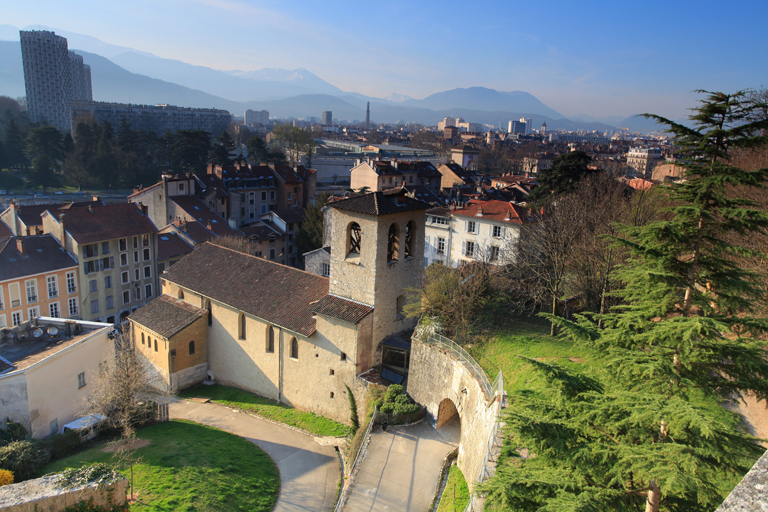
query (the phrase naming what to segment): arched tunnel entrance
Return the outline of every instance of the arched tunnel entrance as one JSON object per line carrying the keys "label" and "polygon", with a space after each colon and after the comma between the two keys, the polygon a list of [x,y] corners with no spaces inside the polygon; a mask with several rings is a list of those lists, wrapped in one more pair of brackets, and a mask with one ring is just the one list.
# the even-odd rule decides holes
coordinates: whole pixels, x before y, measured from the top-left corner
{"label": "arched tunnel entrance", "polygon": [[435,427],[445,440],[454,444],[459,445],[461,438],[461,419],[457,409],[453,401],[449,398],[445,398],[440,402]]}

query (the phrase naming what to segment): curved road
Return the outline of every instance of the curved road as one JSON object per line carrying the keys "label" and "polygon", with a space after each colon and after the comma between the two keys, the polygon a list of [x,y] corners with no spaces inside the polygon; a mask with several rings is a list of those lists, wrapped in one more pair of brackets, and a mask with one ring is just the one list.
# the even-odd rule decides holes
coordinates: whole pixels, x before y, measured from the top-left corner
{"label": "curved road", "polygon": [[322,446],[313,437],[244,413],[238,412],[226,407],[210,403],[200,403],[181,400],[169,404],[170,417],[185,419],[224,430],[249,440],[267,452],[279,467],[281,482],[281,492],[273,512],[285,512],[330,511],[334,509],[337,485],[340,475],[340,467],[334,446]]}

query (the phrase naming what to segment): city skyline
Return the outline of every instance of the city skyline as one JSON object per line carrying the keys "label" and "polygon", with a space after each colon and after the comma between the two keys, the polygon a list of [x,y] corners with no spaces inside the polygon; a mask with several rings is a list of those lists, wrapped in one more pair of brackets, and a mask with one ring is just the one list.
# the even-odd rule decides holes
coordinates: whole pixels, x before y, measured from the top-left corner
{"label": "city skyline", "polygon": [[92,36],[110,44],[125,46],[162,57],[223,70],[254,70],[266,68],[306,69],[343,90],[382,98],[397,93],[419,98],[457,87],[483,86],[502,91],[525,90],[565,116],[626,116],[649,111],[675,118],[685,116],[696,101],[693,89],[733,91],[763,85],[760,70],[768,68],[768,56],[760,50],[759,25],[768,15],[768,6],[751,1],[749,11],[724,10],[719,2],[645,3],[642,10],[630,5],[602,4],[580,5],[565,3],[484,6],[472,9],[456,2],[407,4],[399,2],[364,7],[344,1],[319,4],[299,3],[278,6],[265,2],[226,0],[171,1],[162,3],[100,4],[86,0],[61,5],[32,0],[22,4],[1,0],[5,23],[23,28],[43,25]]}

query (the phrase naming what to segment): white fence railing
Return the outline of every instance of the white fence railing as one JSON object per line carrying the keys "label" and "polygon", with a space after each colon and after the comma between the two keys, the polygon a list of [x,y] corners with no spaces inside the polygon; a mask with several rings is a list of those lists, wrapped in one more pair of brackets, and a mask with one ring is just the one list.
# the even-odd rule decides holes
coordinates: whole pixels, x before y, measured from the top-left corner
{"label": "white fence railing", "polygon": [[461,361],[462,361],[480,384],[486,396],[487,401],[495,398],[494,389],[485,372],[482,368],[468,352],[456,342],[439,334],[432,334],[427,337],[426,343],[440,345],[444,347],[454,354]]}

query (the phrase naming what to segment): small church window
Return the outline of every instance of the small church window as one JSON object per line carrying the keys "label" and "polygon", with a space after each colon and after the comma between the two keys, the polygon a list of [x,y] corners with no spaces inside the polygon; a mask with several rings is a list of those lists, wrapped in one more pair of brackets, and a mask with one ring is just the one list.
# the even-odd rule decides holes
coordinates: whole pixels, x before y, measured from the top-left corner
{"label": "small church window", "polygon": [[275,352],[274,351],[274,338],[275,338],[273,325],[272,327],[271,325],[267,327],[267,339],[266,352],[271,353]]}
{"label": "small church window", "polygon": [[334,392],[330,392],[330,398],[333,399],[334,397]]}
{"label": "small church window", "polygon": [[294,359],[298,359],[299,353],[298,341],[294,336],[291,340],[291,352],[290,357]]}
{"label": "small church window", "polygon": [[145,345],[145,337],[144,333],[141,333],[141,341],[142,345]]}
{"label": "small church window", "polygon": [[399,229],[396,223],[393,223],[390,227],[388,233],[388,242],[387,257],[387,261],[394,261],[398,260],[399,246]]}
{"label": "small church window", "polygon": [[239,316],[238,321],[238,337],[241,341],[246,339],[246,319],[243,313],[242,312]]}
{"label": "small church window", "polygon": [[341,351],[341,355],[340,357],[341,361],[346,361],[347,357],[346,353],[342,352]]}
{"label": "small church window", "polygon": [[361,230],[359,224],[354,222],[350,224],[348,230],[349,244],[349,248],[348,253],[356,254],[360,254],[361,246]]}
{"label": "small church window", "polygon": [[189,342],[189,355],[194,355],[195,353],[195,343],[193,340]]}
{"label": "small church window", "polygon": [[179,289],[178,294],[178,298],[180,299],[184,299],[184,293],[182,289]]}
{"label": "small church window", "polygon": [[414,225],[414,221],[409,221],[406,226],[405,235],[405,243],[404,252],[405,258],[413,257],[413,243]]}
{"label": "small church window", "polygon": [[157,338],[156,340],[155,338],[154,343],[154,351],[157,352],[158,350]]}

